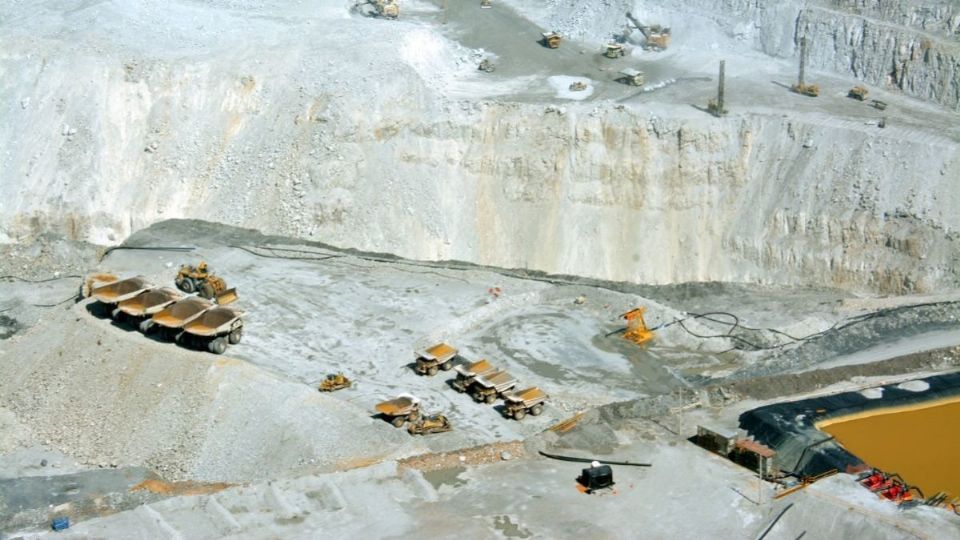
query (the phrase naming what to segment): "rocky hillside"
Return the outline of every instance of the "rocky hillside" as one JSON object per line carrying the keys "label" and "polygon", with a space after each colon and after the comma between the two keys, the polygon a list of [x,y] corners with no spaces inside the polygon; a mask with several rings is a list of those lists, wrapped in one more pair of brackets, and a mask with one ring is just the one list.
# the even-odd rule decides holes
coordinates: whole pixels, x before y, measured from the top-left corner
{"label": "rocky hillside", "polygon": [[[197,218],[419,259],[448,259],[648,283],[719,280],[828,285],[878,292],[926,291],[955,284],[960,171],[955,132],[921,129],[926,118],[948,113],[923,109],[881,131],[875,124],[818,113],[796,114],[778,100],[717,120],[692,108],[686,96],[623,106],[611,101],[555,106],[498,98],[513,82],[490,83],[477,73],[471,52],[411,21],[392,22],[355,18],[331,3],[305,17],[284,6],[263,7],[273,18],[227,8],[200,10],[194,2],[181,2],[164,9],[128,9],[112,2],[33,19],[4,19],[0,88],[0,117],[10,119],[0,129],[0,198],[0,239],[25,240],[45,230],[100,243],[116,243],[140,228],[167,218]],[[787,52],[794,34],[772,30],[788,6],[757,14],[756,41],[774,53]],[[676,5],[727,21],[757,3],[691,1]],[[357,49],[355,39],[374,28],[380,38]],[[836,56],[815,38],[816,58]],[[820,29],[813,16],[828,11],[806,10],[803,20]],[[768,79],[758,79],[742,87],[773,88]],[[79,32],[91,20],[106,30]],[[174,24],[194,17],[192,31]]]}

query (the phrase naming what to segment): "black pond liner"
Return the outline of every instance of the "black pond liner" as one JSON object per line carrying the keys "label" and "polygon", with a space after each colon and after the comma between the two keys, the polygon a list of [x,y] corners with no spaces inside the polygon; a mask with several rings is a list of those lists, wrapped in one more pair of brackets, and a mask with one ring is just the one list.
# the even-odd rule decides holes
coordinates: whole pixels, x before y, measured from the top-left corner
{"label": "black pond liner", "polygon": [[[797,401],[773,404],[748,411],[739,416],[739,426],[761,443],[776,451],[775,465],[783,472],[800,476],[814,476],[835,469],[843,472],[864,467],[863,461],[843,448],[827,433],[817,429],[814,424],[827,419],[872,410],[922,403],[945,398],[960,396],[960,372],[920,379],[929,385],[928,389],[918,392],[896,388],[900,383],[879,387],[883,389],[882,397],[875,399],[867,398],[858,391],[849,392]],[[949,425],[943,429],[952,429]]]}

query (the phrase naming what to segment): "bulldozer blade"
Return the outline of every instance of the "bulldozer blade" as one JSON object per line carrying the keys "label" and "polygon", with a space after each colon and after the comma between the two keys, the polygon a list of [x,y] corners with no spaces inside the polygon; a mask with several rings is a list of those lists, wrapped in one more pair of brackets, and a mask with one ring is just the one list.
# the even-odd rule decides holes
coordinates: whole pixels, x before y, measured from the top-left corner
{"label": "bulldozer blade", "polygon": [[230,288],[216,296],[216,303],[220,305],[226,305],[232,303],[238,299],[238,295],[235,288]]}

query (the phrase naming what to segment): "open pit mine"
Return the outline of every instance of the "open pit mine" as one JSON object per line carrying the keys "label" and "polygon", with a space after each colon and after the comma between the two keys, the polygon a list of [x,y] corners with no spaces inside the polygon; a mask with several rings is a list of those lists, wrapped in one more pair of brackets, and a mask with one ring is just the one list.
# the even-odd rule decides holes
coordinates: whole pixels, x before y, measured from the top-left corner
{"label": "open pit mine", "polygon": [[0,8],[0,538],[477,538],[960,539],[960,123],[960,3],[939,0],[5,0]]}

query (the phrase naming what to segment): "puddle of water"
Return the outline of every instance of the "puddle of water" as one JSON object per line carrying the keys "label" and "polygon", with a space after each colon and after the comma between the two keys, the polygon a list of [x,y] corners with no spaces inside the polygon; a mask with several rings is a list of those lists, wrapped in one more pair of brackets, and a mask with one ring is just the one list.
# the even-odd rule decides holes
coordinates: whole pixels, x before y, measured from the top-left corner
{"label": "puddle of water", "polygon": [[510,517],[506,515],[499,515],[494,517],[494,528],[500,531],[505,536],[509,538],[528,538],[532,536],[531,532],[525,528],[521,528],[518,524],[513,523]]}
{"label": "puddle of water", "polygon": [[455,467],[423,472],[424,477],[434,488],[439,490],[441,486],[448,485],[455,488],[466,484],[468,480],[459,478],[459,475],[466,471],[466,467]]}
{"label": "puddle of water", "polygon": [[918,486],[926,497],[930,497],[942,491],[957,496],[960,492],[960,467],[956,467],[957,449],[960,445],[960,433],[954,428],[960,420],[960,397],[905,407],[867,412],[819,423],[818,428],[834,436],[845,448],[868,464],[890,473],[898,473],[908,484]]}

